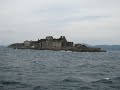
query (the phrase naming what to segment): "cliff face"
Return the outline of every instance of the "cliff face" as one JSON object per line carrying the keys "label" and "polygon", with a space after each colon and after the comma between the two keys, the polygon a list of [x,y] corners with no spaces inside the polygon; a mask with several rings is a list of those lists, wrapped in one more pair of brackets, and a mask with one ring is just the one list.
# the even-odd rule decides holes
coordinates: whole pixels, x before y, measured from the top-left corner
{"label": "cliff face", "polygon": [[46,37],[46,39],[41,39],[39,40],[38,38],[38,41],[24,41],[24,43],[18,43],[12,44],[7,47],[11,48],[24,49],[29,49],[44,50],[56,50],[54,51],[59,50],[71,51],[78,52],[104,52],[106,51],[99,49],[101,48],[94,48],[88,47],[84,45],[80,44],[77,44],[73,45],[73,42],[68,42],[64,36],[59,37],[61,38],[55,39],[51,36],[47,36],[49,37]]}

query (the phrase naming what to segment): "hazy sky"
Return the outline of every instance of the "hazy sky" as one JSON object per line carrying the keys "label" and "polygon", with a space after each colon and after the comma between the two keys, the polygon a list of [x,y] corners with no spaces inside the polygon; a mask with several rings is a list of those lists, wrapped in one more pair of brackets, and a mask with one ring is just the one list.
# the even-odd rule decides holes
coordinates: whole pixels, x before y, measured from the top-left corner
{"label": "hazy sky", "polygon": [[102,44],[120,44],[120,0],[0,0],[0,44],[5,45],[6,45],[17,42],[22,42],[25,40],[35,40],[46,37],[46,36],[51,35],[57,38],[62,35],[65,35],[66,37],[69,41],[73,41],[77,43],[85,43],[93,45]]}

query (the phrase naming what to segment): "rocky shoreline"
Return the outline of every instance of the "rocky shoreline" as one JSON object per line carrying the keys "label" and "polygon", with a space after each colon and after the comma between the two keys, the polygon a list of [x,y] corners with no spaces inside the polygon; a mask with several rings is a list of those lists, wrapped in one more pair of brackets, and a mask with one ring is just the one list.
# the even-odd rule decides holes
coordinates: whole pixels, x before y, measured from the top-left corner
{"label": "rocky shoreline", "polygon": [[[19,43],[19,45],[17,42],[16,44],[12,44],[8,46],[8,48],[19,49],[25,49],[38,50],[49,50],[58,51],[62,50],[66,51],[79,52],[107,52],[105,50],[101,50],[101,48],[90,48],[92,47],[81,48],[77,47],[79,48],[75,47],[69,47],[55,48],[31,48],[25,47],[24,48],[23,43]],[[22,46],[21,47],[21,45],[22,45]]]}

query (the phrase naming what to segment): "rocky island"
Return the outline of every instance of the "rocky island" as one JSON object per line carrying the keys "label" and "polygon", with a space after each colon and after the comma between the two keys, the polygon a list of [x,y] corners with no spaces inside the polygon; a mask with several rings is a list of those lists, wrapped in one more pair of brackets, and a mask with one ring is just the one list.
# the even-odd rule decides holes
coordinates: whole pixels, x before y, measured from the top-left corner
{"label": "rocky island", "polygon": [[78,52],[106,52],[105,50],[101,50],[101,48],[95,48],[89,47],[85,45],[81,44],[75,44],[72,42],[66,41],[68,40],[64,37],[66,36],[60,36],[60,38],[53,38],[53,36],[48,36],[44,39],[39,39],[36,41],[31,41],[33,40],[29,41],[27,40],[22,43],[15,43],[8,46],[9,48],[20,49],[28,49],[43,50],[52,50],[56,51],[61,50],[69,51]]}

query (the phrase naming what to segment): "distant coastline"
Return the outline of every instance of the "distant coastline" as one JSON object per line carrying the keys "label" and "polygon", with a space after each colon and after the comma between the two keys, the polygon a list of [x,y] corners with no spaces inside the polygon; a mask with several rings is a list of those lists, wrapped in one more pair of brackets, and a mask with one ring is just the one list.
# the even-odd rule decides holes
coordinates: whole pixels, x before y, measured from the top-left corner
{"label": "distant coastline", "polygon": [[105,52],[107,51],[100,49],[102,48],[97,48],[89,47],[85,45],[79,43],[77,44],[72,43],[74,42],[67,41],[66,37],[64,36],[60,36],[60,38],[53,38],[53,36],[47,36],[47,37],[43,39],[39,39],[36,41],[31,41],[33,40],[29,41],[27,40],[22,43],[15,43],[8,46],[9,48],[20,49],[28,49],[43,50],[52,50],[56,51],[61,50],[69,51],[78,52]]}
{"label": "distant coastline", "polygon": [[104,50],[111,51],[120,51],[120,45],[96,45],[91,47],[95,48],[93,47],[98,48],[99,47]]}

